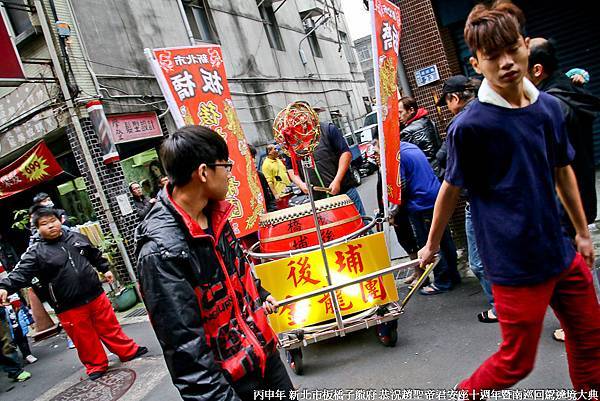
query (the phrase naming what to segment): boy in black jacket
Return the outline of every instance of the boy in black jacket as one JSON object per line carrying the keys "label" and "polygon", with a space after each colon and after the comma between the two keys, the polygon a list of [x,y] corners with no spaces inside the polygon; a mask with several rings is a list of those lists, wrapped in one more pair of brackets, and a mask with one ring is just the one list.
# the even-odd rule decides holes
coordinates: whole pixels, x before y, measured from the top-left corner
{"label": "boy in black jacket", "polygon": [[4,279],[0,281],[0,302],[5,302],[9,293],[13,293],[22,288],[32,286],[36,287],[36,292],[54,308],[63,327],[76,346],[80,360],[85,365],[88,376],[94,381],[105,373],[108,367],[108,361],[102,343],[123,361],[127,361],[147,353],[147,348],[139,346],[123,333],[108,299],[104,293],[96,269],[104,274],[110,282],[114,279],[106,261],[99,250],[93,246],[85,236],[75,232],[62,229],[57,210],[43,207],[33,211],[32,221],[40,233],[40,240],[29,247],[13,271]]}
{"label": "boy in black jacket", "polygon": [[276,347],[277,339],[267,320],[267,314],[276,310],[277,302],[255,279],[241,247],[228,220],[235,207],[225,199],[233,165],[225,140],[217,133],[203,126],[186,126],[165,138],[161,146],[160,156],[169,179],[169,185],[159,193],[157,202],[136,231],[137,266],[144,300],[173,382],[184,401],[244,401],[255,400],[254,390],[271,390],[278,393],[277,399],[287,400],[293,387]]}

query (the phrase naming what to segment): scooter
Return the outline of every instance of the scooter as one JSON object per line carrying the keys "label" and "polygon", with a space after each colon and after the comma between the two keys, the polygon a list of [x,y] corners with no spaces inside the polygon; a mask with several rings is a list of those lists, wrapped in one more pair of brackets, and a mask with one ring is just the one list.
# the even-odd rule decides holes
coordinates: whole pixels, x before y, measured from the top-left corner
{"label": "scooter", "polygon": [[374,145],[370,145],[367,149],[362,155],[363,160],[359,168],[359,170],[361,177],[365,177],[370,175],[377,171],[379,168],[377,161],[376,154],[376,150]]}

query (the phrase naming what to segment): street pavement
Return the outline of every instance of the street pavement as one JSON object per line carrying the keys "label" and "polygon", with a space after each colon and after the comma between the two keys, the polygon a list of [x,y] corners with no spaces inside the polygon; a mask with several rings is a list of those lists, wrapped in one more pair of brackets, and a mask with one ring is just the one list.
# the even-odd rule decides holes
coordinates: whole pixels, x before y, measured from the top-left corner
{"label": "street pavement", "polygon": [[[476,279],[468,278],[452,292],[430,297],[416,295],[407,306],[406,311],[399,319],[398,344],[393,348],[386,348],[378,342],[373,329],[363,330],[344,337],[313,344],[304,349],[304,376],[296,376],[290,372],[293,382],[300,390],[335,389],[351,390],[345,394],[355,393],[354,399],[368,399],[356,397],[359,389],[375,389],[375,400],[380,399],[380,389],[450,389],[460,380],[468,375],[498,347],[500,340],[499,325],[478,323],[475,315],[487,307]],[[88,382],[75,350],[66,349],[66,337],[62,334],[33,345],[33,352],[40,359],[36,364],[26,366],[33,376],[28,382],[11,384],[2,374],[0,380],[0,401],[50,401],[109,400],[116,399],[110,392],[88,391],[73,392],[68,396],[60,394],[75,384],[84,385]],[[133,370],[136,376],[133,385],[119,400],[128,401],[146,400],[151,401],[167,401],[180,399],[170,380],[159,346],[147,318],[123,319],[125,332],[150,350],[148,356],[123,364],[111,355],[111,369],[124,368]],[[550,310],[544,324],[535,371],[520,384],[518,388],[553,389],[570,389],[564,345],[553,340],[550,334],[559,324]],[[364,181],[360,188],[366,210],[371,211],[376,207],[374,175]],[[595,232],[595,242],[598,250],[600,233]],[[4,392],[9,386],[13,387],[10,391]],[[400,292],[405,293],[406,289],[401,287]]]}

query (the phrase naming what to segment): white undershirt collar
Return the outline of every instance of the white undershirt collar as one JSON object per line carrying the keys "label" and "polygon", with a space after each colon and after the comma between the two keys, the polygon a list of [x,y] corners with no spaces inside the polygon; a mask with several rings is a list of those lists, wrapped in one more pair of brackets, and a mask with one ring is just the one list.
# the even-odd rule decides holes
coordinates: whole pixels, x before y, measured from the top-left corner
{"label": "white undershirt collar", "polygon": [[[484,79],[478,92],[478,98],[480,102],[491,104],[501,107],[508,108],[519,108],[512,105],[498,93],[492,89],[487,79]],[[525,96],[529,99],[531,104],[535,103],[539,96],[539,91],[532,82],[525,78],[523,78],[524,90]]]}

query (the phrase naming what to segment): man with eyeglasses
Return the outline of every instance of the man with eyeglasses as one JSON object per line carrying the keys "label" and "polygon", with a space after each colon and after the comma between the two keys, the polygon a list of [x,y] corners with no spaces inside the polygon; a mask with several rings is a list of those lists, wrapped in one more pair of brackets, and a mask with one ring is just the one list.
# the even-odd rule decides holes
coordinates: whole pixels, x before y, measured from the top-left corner
{"label": "man with eyeglasses", "polygon": [[260,284],[254,276],[231,226],[227,220],[233,208],[225,199],[232,167],[226,142],[219,134],[203,126],[189,126],[180,129],[166,138],[161,145],[160,156],[169,179],[166,189],[159,193],[157,202],[137,229],[136,242],[137,264],[143,296],[153,327],[161,346],[173,382],[184,400],[206,400],[223,401],[254,400],[254,390],[273,390],[285,395],[286,400],[293,387],[276,347],[277,339],[267,320],[267,314],[276,311],[276,301]]}

